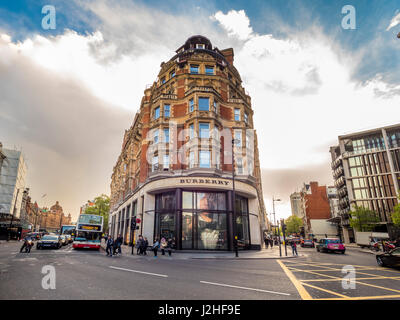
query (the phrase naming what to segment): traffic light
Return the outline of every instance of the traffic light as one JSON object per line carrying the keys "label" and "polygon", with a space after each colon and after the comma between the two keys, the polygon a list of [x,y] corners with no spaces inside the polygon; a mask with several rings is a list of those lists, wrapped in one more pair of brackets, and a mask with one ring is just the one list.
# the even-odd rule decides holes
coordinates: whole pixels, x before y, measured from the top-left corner
{"label": "traffic light", "polygon": [[300,227],[300,233],[303,238],[305,237],[305,231],[304,227]]}
{"label": "traffic light", "polygon": [[131,220],[131,229],[134,230],[136,229],[136,216],[133,216]]}
{"label": "traffic light", "polygon": [[285,231],[286,227],[284,220],[285,219],[281,219],[281,226],[283,233]]}

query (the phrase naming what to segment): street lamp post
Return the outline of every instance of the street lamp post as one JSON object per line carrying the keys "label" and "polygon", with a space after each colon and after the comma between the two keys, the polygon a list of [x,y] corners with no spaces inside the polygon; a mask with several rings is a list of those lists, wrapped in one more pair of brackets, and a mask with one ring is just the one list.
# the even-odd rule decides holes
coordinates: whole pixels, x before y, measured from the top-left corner
{"label": "street lamp post", "polygon": [[235,251],[235,256],[238,257],[238,243],[237,230],[237,226],[235,204],[235,175],[234,156],[234,145],[237,141],[236,139],[232,139],[232,189],[233,192],[232,197],[232,201],[233,221],[233,228],[234,242],[233,240]]}
{"label": "street lamp post", "polygon": [[[273,197],[273,212],[274,216],[275,232],[276,235],[276,218],[275,209],[274,202],[277,201],[281,201],[281,199],[274,199]],[[282,256],[281,248],[281,244],[279,230],[279,226],[278,229],[278,234],[279,248],[280,256]]]}

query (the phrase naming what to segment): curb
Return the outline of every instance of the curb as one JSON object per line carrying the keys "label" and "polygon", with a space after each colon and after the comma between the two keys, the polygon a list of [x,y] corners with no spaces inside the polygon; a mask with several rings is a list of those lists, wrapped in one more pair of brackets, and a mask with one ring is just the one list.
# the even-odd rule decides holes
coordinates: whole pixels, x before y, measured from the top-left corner
{"label": "curb", "polygon": [[210,258],[212,257],[197,257],[187,258],[189,259],[208,260],[257,260],[276,259],[280,260],[283,259],[290,259],[303,258],[308,256],[306,255],[300,255],[298,256],[290,256],[284,257],[286,256],[280,257],[257,257],[253,258],[247,257],[225,257],[227,258],[222,257],[218,258],[219,257]]}

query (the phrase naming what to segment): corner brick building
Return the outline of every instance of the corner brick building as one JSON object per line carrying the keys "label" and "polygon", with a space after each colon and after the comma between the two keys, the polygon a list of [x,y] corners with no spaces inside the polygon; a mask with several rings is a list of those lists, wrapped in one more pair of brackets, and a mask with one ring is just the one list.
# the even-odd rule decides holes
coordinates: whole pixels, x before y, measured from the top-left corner
{"label": "corner brick building", "polygon": [[[157,238],[174,238],[177,249],[198,249],[233,250],[233,239],[236,234],[243,248],[261,248],[261,235],[266,223],[266,216],[262,193],[257,137],[253,129],[253,111],[251,107],[251,99],[242,86],[242,80],[234,64],[234,49],[219,50],[204,36],[193,36],[182,45],[168,62],[163,62],[156,82],[146,88],[137,113],[130,128],[125,131],[121,152],[113,169],[111,184],[109,231],[112,236],[122,234],[126,243],[134,240],[130,227],[133,216],[140,220],[139,229],[134,235],[142,234],[148,238],[150,244]],[[232,191],[232,148],[234,155],[235,181],[235,195]]]}
{"label": "corner brick building", "polygon": [[315,181],[308,184],[304,184],[302,189],[300,192],[302,214],[301,215],[303,219],[304,230],[307,237],[312,233],[314,237],[321,238],[325,236],[324,235],[338,237],[337,230],[334,224],[328,220],[332,218],[331,207],[326,186],[320,186]]}

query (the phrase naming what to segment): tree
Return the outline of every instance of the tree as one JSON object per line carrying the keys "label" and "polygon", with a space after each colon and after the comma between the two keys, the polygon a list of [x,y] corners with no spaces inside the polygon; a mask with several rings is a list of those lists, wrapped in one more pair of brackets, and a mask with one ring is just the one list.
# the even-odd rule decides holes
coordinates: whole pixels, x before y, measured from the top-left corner
{"label": "tree", "polygon": [[374,211],[363,207],[355,206],[355,209],[349,212],[350,216],[350,226],[357,231],[362,232],[374,231],[373,230],[375,226],[375,223],[380,221],[378,214]]}
{"label": "tree", "polygon": [[108,227],[108,222],[110,203],[110,199],[108,195],[102,194],[94,199],[94,205],[92,206],[88,206],[85,210],[84,214],[88,214],[99,215],[103,216],[104,227],[103,228],[105,231]]}
{"label": "tree", "polygon": [[391,216],[392,220],[392,221],[395,226],[400,228],[400,194],[399,192],[398,199],[399,199],[398,204],[394,207],[394,211]]}
{"label": "tree", "polygon": [[295,233],[299,233],[300,231],[300,229],[303,224],[303,220],[300,218],[294,215],[291,216],[285,220],[286,228],[286,232],[289,234]]}

